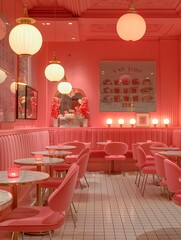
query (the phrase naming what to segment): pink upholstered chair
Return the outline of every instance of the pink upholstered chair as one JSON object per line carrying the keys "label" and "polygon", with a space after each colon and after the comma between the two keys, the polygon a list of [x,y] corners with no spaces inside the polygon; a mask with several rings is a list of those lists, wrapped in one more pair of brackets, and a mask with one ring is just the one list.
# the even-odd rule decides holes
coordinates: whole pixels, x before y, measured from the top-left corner
{"label": "pink upholstered chair", "polygon": [[167,184],[166,177],[165,168],[164,164],[165,156],[162,155],[158,153],[155,153],[154,156],[155,160],[156,174],[158,176],[159,180],[159,184],[161,188],[161,193],[162,191],[162,187],[163,189],[163,193],[165,193],[165,189],[167,189]]}
{"label": "pink upholstered chair", "polygon": [[[82,152],[79,157],[76,163],[79,167],[79,172],[77,180],[77,184],[80,183],[82,190],[82,185],[80,180],[84,177],[85,180],[88,187],[89,187],[88,181],[87,180],[85,176],[86,171],[89,157],[90,153],[90,149],[86,147],[86,148],[82,150]],[[43,182],[39,184],[42,188],[49,188],[56,189],[62,182],[64,178],[54,177],[50,177],[48,180],[44,181]],[[72,164],[67,164],[68,169],[70,168]]]}
{"label": "pink upholstered chair", "polygon": [[76,146],[76,148],[69,151],[73,152],[72,153],[72,154],[65,157],[65,162],[61,164],[59,164],[52,166],[52,169],[58,173],[65,171],[67,171],[71,165],[73,163],[77,161],[80,154],[82,154],[82,152],[86,147],[86,145],[82,142],[66,142],[68,143],[64,143],[63,145],[67,145]]}
{"label": "pink upholstered chair", "polygon": [[167,185],[168,189],[171,194],[172,195],[180,190],[181,190],[181,181],[180,183],[179,179],[181,176],[181,168],[176,164],[170,160],[169,159],[165,159],[164,162],[165,170]]}
{"label": "pink upholstered chair", "polygon": [[72,201],[73,196],[75,189],[76,184],[79,170],[79,166],[75,163],[71,167],[68,172],[61,185],[59,185],[57,189],[52,193],[48,200],[48,205],[40,207],[38,206],[30,206],[18,207],[6,214],[0,223],[0,231],[15,232],[44,232],[48,231],[51,240],[51,230],[57,229],[63,225],[65,220],[67,210],[68,210]]}
{"label": "pink upholstered chair", "polygon": [[[127,153],[128,149],[128,145],[126,143],[122,142],[111,142],[106,144],[104,150],[107,155],[105,156],[106,164],[106,172],[108,168],[109,169],[109,173],[110,175],[111,171],[110,163],[114,163],[114,161],[125,161],[126,157],[125,154]],[[113,169],[112,169],[113,171],[115,170]]]}
{"label": "pink upholstered chair", "polygon": [[[141,176],[143,176],[143,178],[141,186],[141,190],[142,196],[144,196],[145,188],[147,181],[148,175],[150,174],[155,175],[156,173],[155,162],[146,158],[146,155],[142,147],[137,147],[137,158],[138,160],[137,164],[138,170],[136,178],[135,183],[139,186]],[[137,179],[138,177],[138,181],[137,183]]]}

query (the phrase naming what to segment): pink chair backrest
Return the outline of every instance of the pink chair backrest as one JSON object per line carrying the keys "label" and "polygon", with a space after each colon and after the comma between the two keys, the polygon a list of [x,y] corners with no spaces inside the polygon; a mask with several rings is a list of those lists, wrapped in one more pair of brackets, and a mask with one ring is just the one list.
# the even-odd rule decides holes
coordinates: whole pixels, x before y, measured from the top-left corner
{"label": "pink chair backrest", "polygon": [[165,156],[162,155],[158,153],[156,153],[154,154],[155,164],[156,172],[157,176],[159,176],[161,178],[166,178],[165,168],[164,164]]}
{"label": "pink chair backrest", "polygon": [[82,179],[80,178],[84,177],[85,173],[86,172],[89,158],[90,149],[88,147],[87,150],[82,156],[80,156],[76,162],[79,167],[79,170],[78,179]]}
{"label": "pink chair backrest", "polygon": [[145,151],[141,148],[143,147],[138,146],[140,147],[137,147],[137,155],[138,165],[140,168],[143,167],[143,166],[146,162],[146,156]]}
{"label": "pink chair backrest", "polygon": [[60,185],[50,196],[48,200],[48,206],[54,211],[59,211],[57,212],[65,211],[69,208],[72,201],[73,196],[77,181],[78,177],[79,169],[79,167],[75,162],[69,169],[63,181]]}
{"label": "pink chair backrest", "polygon": [[123,154],[127,153],[128,149],[128,145],[126,143],[122,142],[109,142],[111,143],[107,143],[104,148],[105,153],[109,155],[125,155]]}
{"label": "pink chair backrest", "polygon": [[72,149],[70,150],[72,155],[79,155],[82,150],[86,147],[85,143],[81,142],[67,142],[62,145],[69,145],[77,147],[74,149]]}
{"label": "pink chair backrest", "polygon": [[86,147],[80,152],[79,157],[79,158],[86,153],[89,153],[90,156],[90,148],[88,147]]}
{"label": "pink chair backrest", "polygon": [[160,142],[146,142],[141,144],[138,146],[142,147],[142,148],[144,151],[146,155],[153,155],[153,154],[150,148],[153,144],[157,144],[158,147],[158,144],[163,144]]}
{"label": "pink chair backrest", "polygon": [[164,162],[166,178],[168,190],[172,193],[174,193],[180,190],[181,190],[181,181],[180,183],[179,179],[181,176],[181,168],[177,165],[168,159],[165,159]]}

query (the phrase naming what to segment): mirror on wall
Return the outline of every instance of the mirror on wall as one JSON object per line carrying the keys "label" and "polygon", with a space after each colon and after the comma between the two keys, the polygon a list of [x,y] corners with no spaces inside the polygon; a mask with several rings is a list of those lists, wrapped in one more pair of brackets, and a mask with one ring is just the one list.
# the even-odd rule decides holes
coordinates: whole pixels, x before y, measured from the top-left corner
{"label": "mirror on wall", "polygon": [[57,91],[55,95],[55,97],[57,97],[61,100],[60,109],[60,114],[63,115],[65,114],[65,111],[75,110],[76,108],[76,107],[80,106],[80,98],[81,100],[84,96],[85,98],[85,94],[82,89],[77,88],[73,88],[71,92],[68,94],[62,94]]}

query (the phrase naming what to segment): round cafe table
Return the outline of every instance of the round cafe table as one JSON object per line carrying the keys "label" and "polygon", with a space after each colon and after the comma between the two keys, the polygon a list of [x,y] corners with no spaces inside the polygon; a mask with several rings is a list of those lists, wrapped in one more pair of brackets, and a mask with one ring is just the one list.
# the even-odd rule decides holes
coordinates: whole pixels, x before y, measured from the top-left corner
{"label": "round cafe table", "polygon": [[37,171],[41,171],[41,166],[47,166],[45,165],[49,166],[49,172],[50,176],[52,176],[51,165],[58,164],[64,162],[65,160],[61,158],[53,158],[43,157],[42,160],[35,160],[35,158],[29,158],[15,159],[14,162],[15,164],[22,165],[35,166],[37,167]]}
{"label": "round cafe table", "polygon": [[6,208],[10,206],[12,203],[12,198],[13,200],[12,195],[10,192],[9,192],[5,190],[1,190],[0,188],[0,211],[2,211]]}
{"label": "round cafe table", "polygon": [[38,154],[42,154],[44,156],[55,158],[64,158],[66,156],[71,154],[71,152],[69,151],[57,151],[53,152],[49,151],[38,151],[30,153],[33,155]]}
{"label": "round cafe table", "polygon": [[18,185],[23,185],[35,183],[37,184],[37,203],[39,206],[40,198],[40,189],[38,185],[40,182],[49,178],[49,174],[47,173],[35,171],[20,170],[19,177],[15,178],[9,178],[8,175],[8,171],[0,171],[0,185],[5,186],[11,186],[12,188],[13,201],[12,205],[14,209],[15,208],[17,207],[17,201],[18,193],[17,195]]}

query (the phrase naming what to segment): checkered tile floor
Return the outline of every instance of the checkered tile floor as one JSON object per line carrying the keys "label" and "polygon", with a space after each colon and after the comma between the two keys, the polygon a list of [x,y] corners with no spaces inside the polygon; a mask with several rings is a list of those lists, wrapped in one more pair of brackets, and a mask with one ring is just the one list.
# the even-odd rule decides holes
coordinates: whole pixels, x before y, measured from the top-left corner
{"label": "checkered tile floor", "polygon": [[[77,209],[76,220],[76,228],[74,228],[72,218],[69,211],[66,222],[62,228],[54,232],[53,236],[53,240],[154,240],[158,239],[163,240],[171,239],[172,240],[181,239],[181,207],[177,206],[171,201],[162,196],[159,187],[152,184],[152,178],[149,179],[146,188],[144,197],[141,196],[139,188],[135,184],[135,173],[126,173],[126,176],[120,175],[107,175],[103,173],[98,173],[88,172],[86,175],[90,185],[89,189],[85,186],[84,190],[76,189],[74,197],[74,203]],[[45,240],[49,239],[48,236],[36,237],[25,236],[25,240],[30,240],[41,239]]]}

